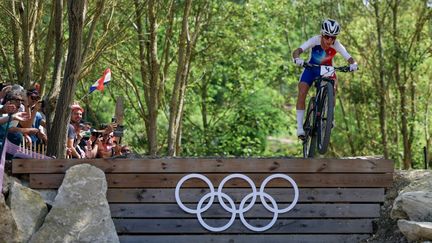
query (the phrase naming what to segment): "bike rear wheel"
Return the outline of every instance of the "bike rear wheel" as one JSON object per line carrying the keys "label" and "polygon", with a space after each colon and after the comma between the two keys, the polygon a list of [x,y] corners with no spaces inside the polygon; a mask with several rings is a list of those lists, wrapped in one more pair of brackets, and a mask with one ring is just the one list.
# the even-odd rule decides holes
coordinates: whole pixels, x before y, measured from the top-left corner
{"label": "bike rear wheel", "polygon": [[321,97],[318,103],[318,108],[319,116],[317,120],[317,141],[318,153],[322,154],[326,153],[329,145],[331,132],[334,116],[334,97],[333,84],[328,83],[323,87]]}
{"label": "bike rear wheel", "polygon": [[313,158],[314,156],[315,151],[316,147],[316,136],[314,133],[314,128],[313,130],[314,124],[315,112],[313,111],[314,103],[314,97],[312,97],[309,101],[309,102],[306,114],[306,118],[303,127],[305,131],[305,138],[303,142],[303,157],[306,158]]}

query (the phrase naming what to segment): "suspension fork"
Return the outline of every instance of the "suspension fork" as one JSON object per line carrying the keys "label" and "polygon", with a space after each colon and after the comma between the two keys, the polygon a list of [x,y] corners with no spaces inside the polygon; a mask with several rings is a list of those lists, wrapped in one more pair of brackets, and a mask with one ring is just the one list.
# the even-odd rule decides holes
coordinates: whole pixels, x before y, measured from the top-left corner
{"label": "suspension fork", "polygon": [[321,115],[321,112],[319,108],[319,104],[322,98],[322,93],[323,95],[322,89],[323,87],[321,86],[319,87],[317,87],[317,93],[315,97],[314,107],[317,120],[318,119],[319,119]]}

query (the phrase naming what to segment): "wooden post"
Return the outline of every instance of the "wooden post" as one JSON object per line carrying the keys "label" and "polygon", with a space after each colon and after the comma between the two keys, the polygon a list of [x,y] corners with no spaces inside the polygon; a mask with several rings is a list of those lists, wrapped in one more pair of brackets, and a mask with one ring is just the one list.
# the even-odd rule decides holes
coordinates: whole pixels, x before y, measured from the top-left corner
{"label": "wooden post", "polygon": [[[123,98],[119,96],[118,98],[117,96],[115,111],[115,115],[114,115],[116,120],[117,126],[123,126],[124,112]],[[117,142],[118,146],[119,145],[121,144],[122,137],[114,137],[114,138]]]}
{"label": "wooden post", "polygon": [[124,112],[123,99],[122,97],[117,97],[115,111],[115,116],[117,124],[122,125],[123,125]]}

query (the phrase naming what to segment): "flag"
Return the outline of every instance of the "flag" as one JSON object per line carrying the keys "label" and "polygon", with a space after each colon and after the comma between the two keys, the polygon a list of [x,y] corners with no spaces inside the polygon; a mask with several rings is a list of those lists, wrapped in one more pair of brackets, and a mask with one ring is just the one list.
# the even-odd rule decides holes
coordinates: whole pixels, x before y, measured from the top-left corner
{"label": "flag", "polygon": [[95,90],[98,90],[103,91],[104,89],[104,85],[106,85],[109,81],[110,83],[111,77],[111,71],[108,67],[104,72],[103,76],[99,79],[90,87],[89,92],[90,93],[91,93]]}

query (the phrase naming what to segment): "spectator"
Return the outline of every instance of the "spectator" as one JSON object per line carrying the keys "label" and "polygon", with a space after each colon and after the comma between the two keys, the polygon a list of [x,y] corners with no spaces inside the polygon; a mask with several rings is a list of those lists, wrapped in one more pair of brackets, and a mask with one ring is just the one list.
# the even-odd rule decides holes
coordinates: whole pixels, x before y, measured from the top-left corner
{"label": "spectator", "polygon": [[39,111],[41,111],[42,101],[41,103],[40,98],[39,92],[35,89],[31,89],[27,91],[27,104],[25,110],[30,116],[29,120],[24,122],[20,122],[19,126],[26,128],[37,128],[40,132],[36,135],[30,135],[29,137],[30,141],[29,141],[32,145],[41,144],[47,144],[47,136],[45,131],[46,123],[43,114]]}
{"label": "spectator", "polygon": [[[0,127],[0,138],[4,138],[7,130],[8,132],[8,139],[13,143],[17,145],[21,143],[23,134],[36,134],[39,132],[38,129],[30,128],[23,128],[17,127],[18,121],[22,121],[28,119],[28,114],[24,112],[17,113],[21,105],[24,101],[21,95],[21,92],[9,91],[4,98],[2,102],[2,107],[0,110],[8,110],[8,114],[15,113],[12,115],[13,121],[7,125],[8,124],[2,124]],[[1,119],[7,121],[7,119],[3,118]],[[7,116],[5,113],[3,116]]]}
{"label": "spectator", "polygon": [[88,126],[84,126],[82,129],[89,129],[86,131],[81,131],[81,139],[78,146],[79,146],[81,151],[84,151],[85,155],[85,158],[96,158],[98,149],[98,146],[96,141],[98,137],[99,133],[94,129],[90,127],[87,127],[91,124],[87,124]]}
{"label": "spectator", "polygon": [[70,123],[68,127],[67,140],[67,144],[66,142],[68,155],[72,156],[72,158],[85,158],[85,154],[84,151],[77,151],[77,149],[76,148],[79,142],[80,138],[79,133],[80,135],[80,129],[79,122],[81,121],[84,110],[82,107],[77,104],[75,104],[71,106],[71,114]]}
{"label": "spectator", "polygon": [[1,102],[9,91],[11,91],[12,87],[13,86],[9,84],[5,85],[2,84],[2,87],[0,93],[0,102]]}
{"label": "spectator", "polygon": [[114,134],[112,125],[108,125],[102,134],[102,137],[97,140],[98,144],[98,150],[97,157],[100,158],[107,158],[112,157],[116,155],[120,155],[120,150],[116,151],[115,147],[116,148],[114,140]]}
{"label": "spectator", "polygon": [[130,154],[131,152],[130,148],[126,145],[122,145],[124,146],[121,146],[121,154]]}

